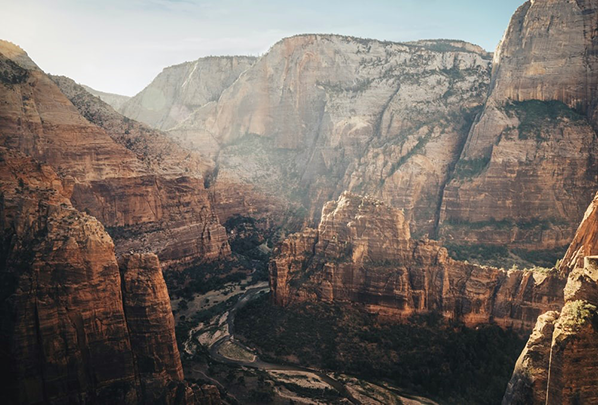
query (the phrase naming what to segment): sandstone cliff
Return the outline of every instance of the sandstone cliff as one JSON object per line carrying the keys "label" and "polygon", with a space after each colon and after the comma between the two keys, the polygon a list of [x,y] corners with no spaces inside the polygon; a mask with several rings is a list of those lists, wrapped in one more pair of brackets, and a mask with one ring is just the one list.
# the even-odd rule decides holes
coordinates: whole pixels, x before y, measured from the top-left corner
{"label": "sandstone cliff", "polygon": [[[0,98],[0,138],[5,146],[22,152],[52,166],[64,181],[68,195],[76,208],[95,216],[109,229],[116,241],[119,254],[132,250],[157,253],[166,268],[180,267],[196,262],[226,257],[230,254],[225,230],[220,224],[210,202],[201,172],[207,167],[203,160],[182,148],[158,132],[124,118],[96,97],[91,96],[67,78],[56,78],[64,92],[28,58],[24,51],[8,42],[0,42],[0,61],[3,65]],[[76,103],[76,108],[66,94]]]}
{"label": "sandstone cliff", "polygon": [[579,228],[562,261],[559,268],[564,274],[568,274],[577,267],[582,267],[584,264],[584,257],[598,255],[598,195],[597,193],[587,210]]}
{"label": "sandstone cliff", "polygon": [[174,323],[167,291],[156,256],[152,254],[140,255],[124,258],[120,270],[115,256],[113,242],[98,220],[74,209],[58,176],[51,168],[17,152],[0,148],[0,249],[1,311],[0,339],[3,349],[0,355],[0,369],[3,398],[9,403],[154,403],[158,399],[164,403],[194,403],[194,388],[185,384],[174,336]]}
{"label": "sandstone cliff", "polygon": [[447,242],[462,243],[506,244],[527,249],[552,249],[568,246],[598,183],[598,139],[592,125],[597,125],[593,113],[598,82],[595,33],[598,15],[596,1],[537,0],[527,2],[517,10],[495,55],[490,93],[483,112],[473,126],[451,182],[446,188],[441,209],[440,237]]}
{"label": "sandstone cliff", "polygon": [[434,41],[402,44],[331,35],[301,35],[278,42],[214,102],[202,107],[169,133],[216,160],[218,170],[215,183],[222,178],[250,184],[266,193],[304,204],[309,222],[315,222],[324,203],[347,189],[371,193],[406,210],[407,218],[420,233],[432,233],[436,223],[435,213],[440,202],[441,191],[449,176],[450,169],[460,154],[474,110],[483,103],[490,77],[490,55],[478,48],[462,42]]}
{"label": "sandstone cliff", "polygon": [[343,190],[371,195],[404,210],[415,236],[429,235],[451,245],[496,245],[527,251],[564,249],[570,241],[598,182],[598,141],[592,123],[596,76],[591,28],[596,16],[592,3],[540,0],[526,4],[516,13],[495,58],[492,76],[490,55],[474,45],[455,41],[424,41],[402,44],[330,35],[302,35],[281,40],[223,92],[219,99],[200,108],[168,133],[215,160],[214,179],[249,184],[254,190],[303,204],[307,211],[305,223],[315,225],[324,202],[338,197]]}
{"label": "sandstone cliff", "polygon": [[439,312],[449,319],[459,320],[471,326],[483,323],[494,322],[504,327],[512,327],[524,333],[530,331],[539,315],[551,309],[559,309],[562,304],[561,292],[565,281],[556,271],[537,272],[512,270],[508,271],[455,261],[448,257],[448,252],[435,241],[411,239],[408,225],[402,212],[374,199],[343,193],[339,200],[327,203],[322,212],[322,218],[318,229],[308,229],[287,239],[275,252],[270,265],[270,283],[274,301],[281,306],[307,300],[343,301],[365,304],[370,310],[393,317],[406,317],[415,313]]}
{"label": "sandstone cliff", "polygon": [[543,404],[589,404],[598,403],[598,256],[593,256],[598,248],[598,221],[597,198],[590,205],[560,268],[562,273],[568,274],[568,280],[564,290],[565,305],[560,312],[552,311],[539,317],[535,328],[517,363],[503,400],[504,405]]}
{"label": "sandstone cliff", "polygon": [[196,110],[206,104],[217,100],[223,91],[231,85],[246,70],[255,62],[256,58],[247,56],[228,56],[226,57],[208,57],[166,68],[141,92],[127,101],[119,107],[105,100],[107,102],[126,116],[135,120],[140,121],[162,130],[171,129],[183,121]]}

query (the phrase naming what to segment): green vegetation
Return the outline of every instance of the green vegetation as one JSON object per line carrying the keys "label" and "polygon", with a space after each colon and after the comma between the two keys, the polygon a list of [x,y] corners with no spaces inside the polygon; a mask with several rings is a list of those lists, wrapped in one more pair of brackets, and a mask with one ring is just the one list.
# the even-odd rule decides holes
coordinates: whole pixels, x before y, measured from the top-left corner
{"label": "green vegetation", "polygon": [[476,263],[487,263],[493,265],[496,263],[504,263],[509,254],[509,249],[505,246],[482,245],[480,244],[468,245],[446,244],[445,246],[453,259],[463,261],[470,261]]}
{"label": "green vegetation", "polygon": [[312,366],[350,374],[368,380],[384,380],[426,396],[433,396],[449,403],[487,404],[500,402],[515,363],[524,343],[512,330],[505,331],[496,326],[484,326],[473,330],[457,324],[445,324],[439,316],[432,315],[413,318],[406,324],[383,323],[378,320],[376,315],[368,313],[358,307],[323,303],[306,303],[282,309],[270,304],[267,297],[262,297],[240,310],[236,318],[236,330],[255,347],[260,349],[262,358],[293,362],[306,366]]}
{"label": "green vegetation", "polygon": [[550,268],[555,267],[558,262],[565,254],[567,247],[558,248],[546,250],[535,250],[513,249],[512,252],[519,257],[524,260],[537,266],[541,266],[546,268]]}
{"label": "green vegetation", "polygon": [[585,122],[585,117],[567,106],[567,105],[559,101],[548,101],[530,100],[521,102],[510,102],[505,106],[505,110],[509,115],[518,117],[520,123],[518,128],[519,134],[519,139],[529,139],[534,137],[539,141],[545,140],[543,137],[543,128],[555,126],[560,122],[566,120],[572,123],[581,123]]}
{"label": "green vegetation", "polygon": [[500,246],[476,244],[449,244],[445,245],[451,257],[456,260],[465,261],[502,268],[510,268],[515,265],[523,268],[540,269],[538,268],[552,269],[559,259],[563,257],[567,247],[547,250],[533,250],[515,249],[509,250],[507,246],[499,245]]}
{"label": "green vegetation", "polygon": [[577,300],[566,305],[562,315],[565,320],[565,326],[576,329],[591,321],[598,322],[598,308],[594,305],[582,300]]}

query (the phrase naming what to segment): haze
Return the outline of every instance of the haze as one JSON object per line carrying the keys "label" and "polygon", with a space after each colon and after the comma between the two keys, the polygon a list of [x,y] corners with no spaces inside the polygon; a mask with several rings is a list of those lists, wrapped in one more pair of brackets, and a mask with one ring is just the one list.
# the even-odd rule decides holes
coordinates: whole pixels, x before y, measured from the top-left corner
{"label": "haze", "polygon": [[333,33],[395,41],[437,38],[461,39],[478,44],[490,51],[495,49],[514,10],[521,4],[523,0],[505,0],[498,2],[482,2],[474,0],[441,1],[392,0],[366,1],[345,0],[339,1],[304,0],[295,2],[275,0],[107,0],[103,1],[77,0],[44,1],[40,0],[0,0],[3,16],[0,37],[20,45],[47,72],[66,76],[100,90],[132,96],[145,87],[164,67],[205,56],[239,54],[260,55],[281,38],[302,33]]}

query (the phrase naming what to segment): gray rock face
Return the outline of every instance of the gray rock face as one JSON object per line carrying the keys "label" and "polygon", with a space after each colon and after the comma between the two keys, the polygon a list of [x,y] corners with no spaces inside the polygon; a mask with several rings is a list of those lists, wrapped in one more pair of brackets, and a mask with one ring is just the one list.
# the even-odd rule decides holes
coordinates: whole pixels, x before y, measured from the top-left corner
{"label": "gray rock face", "polygon": [[247,56],[235,56],[231,57],[209,57],[169,67],[156,77],[153,82],[141,92],[116,109],[128,117],[162,130],[171,129],[183,121],[198,108],[219,98],[220,94],[236,80],[242,72],[246,70],[255,62],[256,58]]}

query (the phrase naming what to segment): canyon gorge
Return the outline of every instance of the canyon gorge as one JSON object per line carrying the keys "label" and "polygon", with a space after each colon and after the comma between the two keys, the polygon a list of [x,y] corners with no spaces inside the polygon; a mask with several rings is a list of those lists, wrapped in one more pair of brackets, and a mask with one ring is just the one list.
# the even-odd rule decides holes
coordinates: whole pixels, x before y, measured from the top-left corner
{"label": "canyon gorge", "polygon": [[[291,314],[307,305],[331,305],[349,314],[354,307],[375,318],[376,326],[408,323],[419,317],[439,316],[440,324],[476,330],[492,325],[527,342],[504,389],[503,404],[598,404],[598,0],[532,0],[518,7],[495,53],[459,40],[425,40],[401,43],[329,34],[302,34],[282,39],[261,56],[207,57],[165,68],[143,91],[131,97],[94,90],[67,77],[47,74],[18,45],[0,40],[0,340],[0,383],[8,404],[56,403],[196,404],[261,403],[269,381],[258,366],[216,360],[209,345],[193,352],[186,346],[211,319],[221,319],[234,344],[233,299],[257,298],[244,290],[254,283],[269,281],[268,307]],[[341,397],[314,403],[360,403],[351,392],[331,384]],[[273,383],[279,401],[310,397],[279,396],[282,389]],[[203,289],[225,295],[211,302]],[[219,378],[214,368],[230,366]]]}

